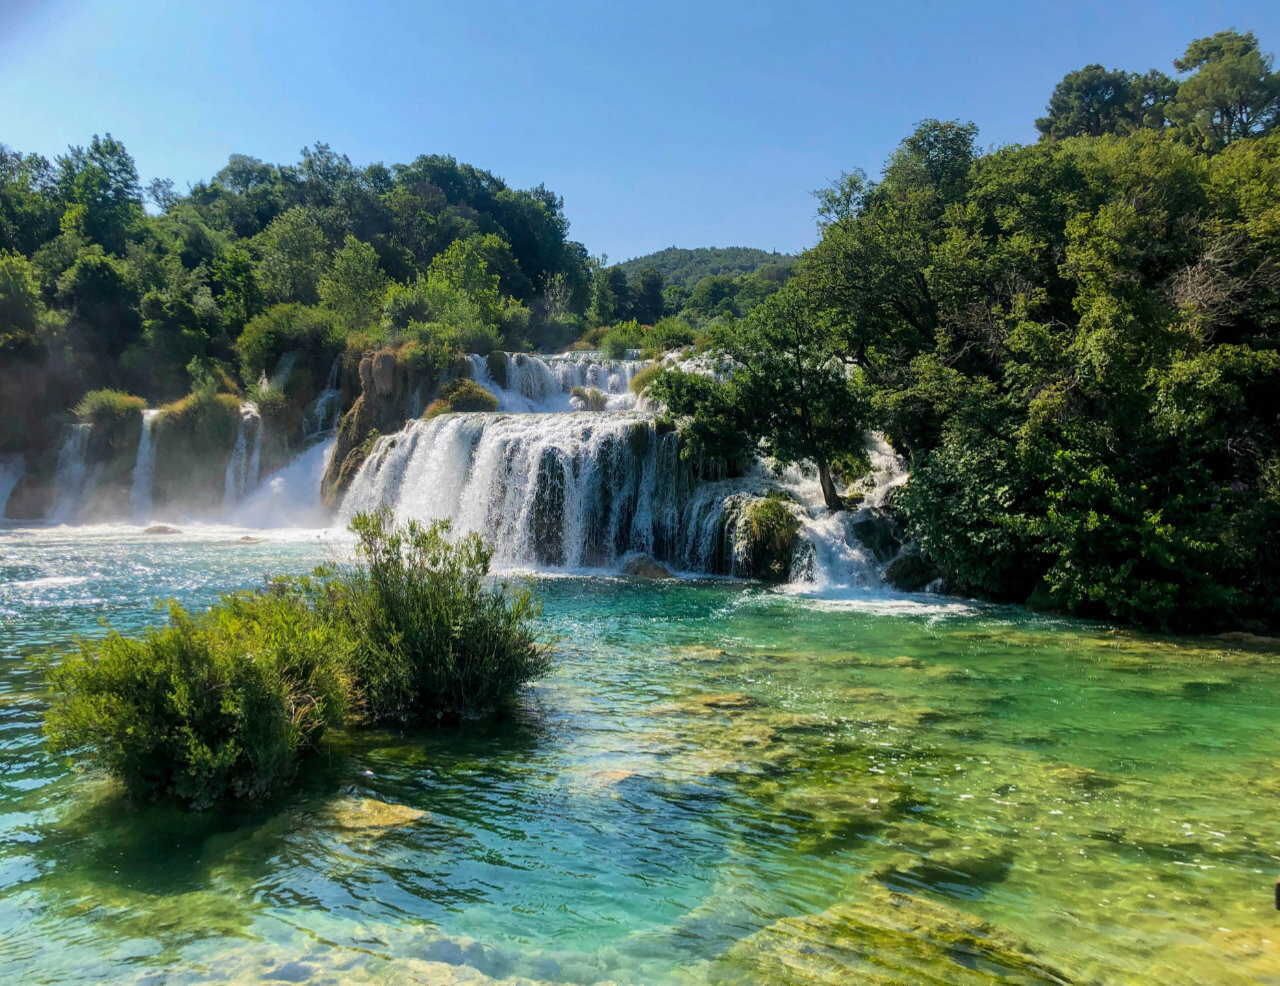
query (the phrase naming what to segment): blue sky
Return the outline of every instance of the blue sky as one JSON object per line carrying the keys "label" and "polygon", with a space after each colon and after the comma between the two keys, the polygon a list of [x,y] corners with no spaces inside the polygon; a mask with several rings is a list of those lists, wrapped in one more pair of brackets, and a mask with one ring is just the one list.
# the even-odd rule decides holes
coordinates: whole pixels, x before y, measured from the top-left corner
{"label": "blue sky", "polygon": [[742,245],[796,252],[815,241],[812,190],[858,165],[874,173],[916,120],[929,116],[975,120],[983,145],[1029,141],[1054,83],[1066,72],[1093,61],[1136,70],[1165,69],[1191,39],[1231,26],[1256,31],[1266,52],[1280,50],[1280,4],[1165,0],[1161,2],[819,3],[473,3],[220,0],[215,3],[4,0],[0,7],[0,143],[51,156],[107,130],[126,142],[143,178],[172,177],[180,188],[214,173],[234,151],[277,162],[293,162],[302,146],[323,139],[358,163],[406,161],[420,153],[446,153],[497,173],[517,188],[544,182],[564,198],[574,237],[617,261],[667,246]]}

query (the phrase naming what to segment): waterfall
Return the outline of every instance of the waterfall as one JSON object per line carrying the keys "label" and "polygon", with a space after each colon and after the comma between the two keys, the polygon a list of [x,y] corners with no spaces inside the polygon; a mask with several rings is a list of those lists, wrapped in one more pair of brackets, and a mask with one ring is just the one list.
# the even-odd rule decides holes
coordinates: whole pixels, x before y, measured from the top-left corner
{"label": "waterfall", "polygon": [[398,521],[449,519],[457,532],[479,532],[493,547],[497,566],[578,569],[616,566],[628,553],[644,552],[683,570],[724,573],[733,572],[733,531],[726,528],[730,498],[766,489],[758,476],[717,483],[698,483],[690,465],[679,457],[679,438],[642,415],[603,412],[556,414],[452,414],[410,424],[403,432],[380,438],[355,478],[340,510],[344,521],[355,513],[389,506]]}
{"label": "waterfall", "polygon": [[130,509],[132,521],[139,524],[144,524],[151,518],[154,468],[154,448],[152,434],[152,423],[159,412],[155,409],[146,409],[141,412],[141,429],[136,460],[132,476],[132,483],[130,495]]}
{"label": "waterfall", "polygon": [[25,458],[19,454],[0,457],[0,522],[4,519],[10,494],[22,477],[25,471]]}
{"label": "waterfall", "polygon": [[54,481],[54,503],[46,518],[52,523],[64,523],[73,519],[79,505],[89,492],[86,481],[86,458],[92,425],[81,423],[69,425],[57,458]]}
{"label": "waterfall", "polygon": [[336,430],[339,424],[341,408],[341,392],[337,385],[342,357],[336,357],[331,366],[324,390],[304,409],[303,418],[304,437],[311,438]]}
{"label": "waterfall", "polygon": [[226,518],[228,523],[238,526],[257,528],[319,527],[327,525],[327,515],[320,498],[320,484],[337,441],[334,437],[314,444],[294,459],[288,466],[271,476],[247,496]]}
{"label": "waterfall", "polygon": [[574,405],[573,388],[595,389],[607,396],[607,410],[630,410],[636,405],[636,397],[629,391],[630,382],[648,363],[642,360],[608,360],[591,353],[542,356],[520,353],[506,353],[505,358],[504,382],[494,381],[486,357],[470,355],[471,376],[499,399],[499,411],[522,413],[555,413],[582,409]]}
{"label": "waterfall", "polygon": [[228,460],[225,477],[223,505],[224,513],[229,513],[251,489],[257,486],[259,476],[262,433],[261,419],[254,404],[247,402],[241,405],[241,413],[231,454]]}

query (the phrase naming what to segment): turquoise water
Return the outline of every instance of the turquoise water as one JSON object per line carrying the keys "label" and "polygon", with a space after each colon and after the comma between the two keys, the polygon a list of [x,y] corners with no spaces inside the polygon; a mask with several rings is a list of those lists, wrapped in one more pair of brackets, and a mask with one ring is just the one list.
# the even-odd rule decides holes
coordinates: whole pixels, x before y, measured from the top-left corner
{"label": "turquoise water", "polygon": [[346,982],[766,983],[771,982],[1280,982],[1280,926],[1271,894],[1280,863],[1280,654],[1249,642],[1162,640],[945,600],[868,595],[825,601],[734,582],[641,583],[602,577],[540,578],[547,632],[558,636],[556,667],[504,722],[420,733],[353,733],[334,736],[289,797],[264,809],[198,816],[122,804],[109,783],[46,757],[40,745],[41,681],[24,656],[112,624],[132,629],[161,619],[151,600],[171,594],[191,604],[342,553],[344,543],[308,532],[241,542],[241,532],[211,529],[166,538],[91,528],[0,531],[0,982],[24,983],[269,981]]}

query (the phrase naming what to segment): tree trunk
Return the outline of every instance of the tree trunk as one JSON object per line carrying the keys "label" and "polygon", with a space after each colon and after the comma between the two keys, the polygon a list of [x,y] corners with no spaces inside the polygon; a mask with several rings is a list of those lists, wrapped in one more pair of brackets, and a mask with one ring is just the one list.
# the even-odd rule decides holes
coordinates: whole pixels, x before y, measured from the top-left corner
{"label": "tree trunk", "polygon": [[824,500],[829,510],[836,511],[844,509],[844,503],[838,492],[834,481],[832,477],[829,465],[825,458],[819,457],[817,461],[817,467]]}

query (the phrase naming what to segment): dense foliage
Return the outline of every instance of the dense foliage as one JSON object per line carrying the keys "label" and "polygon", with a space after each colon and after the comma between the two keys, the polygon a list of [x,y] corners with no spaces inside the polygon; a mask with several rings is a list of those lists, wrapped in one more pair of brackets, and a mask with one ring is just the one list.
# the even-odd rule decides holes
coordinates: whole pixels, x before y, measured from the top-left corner
{"label": "dense foliage", "polygon": [[758,269],[769,266],[787,267],[795,260],[792,255],[745,247],[681,249],[674,246],[618,264],[628,278],[637,277],[644,269],[652,269],[661,275],[666,285],[691,289],[706,276],[722,276],[734,278],[755,273]]}
{"label": "dense foliage", "polygon": [[531,628],[539,608],[528,592],[487,581],[490,552],[475,535],[451,542],[446,525],[393,527],[385,514],[356,517],[351,527],[358,536],[358,562],[342,570],[322,569],[309,578],[276,580],[260,591],[231,594],[205,613],[192,614],[171,603],[169,624],[131,640],[113,631],[105,639],[81,642],[78,651],[50,664],[48,678],[52,697],[44,726],[52,752],[68,753],[121,779],[131,797],[142,800],[169,798],[198,809],[231,800],[256,801],[276,793],[291,779],[300,757],[317,744],[326,729],[343,723],[420,722],[487,711],[546,670],[548,655]]}
{"label": "dense foliage", "polygon": [[8,406],[0,420],[0,451],[47,446],[61,414],[90,390],[111,389],[139,395],[152,405],[181,397],[200,376],[248,389],[287,351],[301,349],[319,363],[354,345],[366,348],[413,339],[430,349],[481,352],[567,344],[582,333],[592,271],[584,247],[569,240],[561,200],[544,188],[513,190],[493,174],[442,156],[422,156],[407,165],[358,167],[323,144],[305,149],[296,165],[273,165],[237,154],[212,179],[179,196],[168,181],[153,182],[145,192],[160,212],[149,216],[133,159],[109,134],[50,161],[0,147],[0,393]]}
{"label": "dense foliage", "polygon": [[[744,320],[709,331],[708,343],[739,366],[726,380],[663,373],[648,388],[685,416],[692,444],[720,451],[744,438],[786,461],[803,457],[822,465],[859,450],[867,425],[881,429],[911,459],[912,477],[896,501],[913,537],[932,555],[956,590],[1092,615],[1189,629],[1242,621],[1280,623],[1280,132],[1275,131],[1280,80],[1250,34],[1227,32],[1194,42],[1177,64],[1182,80],[1101,79],[1093,67],[1068,76],[1054,93],[1039,144],[976,152],[974,125],[927,120],[900,145],[877,182],[855,172],[819,194],[822,240],[801,258],[787,287]],[[829,504],[839,495],[823,478]]]}

